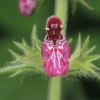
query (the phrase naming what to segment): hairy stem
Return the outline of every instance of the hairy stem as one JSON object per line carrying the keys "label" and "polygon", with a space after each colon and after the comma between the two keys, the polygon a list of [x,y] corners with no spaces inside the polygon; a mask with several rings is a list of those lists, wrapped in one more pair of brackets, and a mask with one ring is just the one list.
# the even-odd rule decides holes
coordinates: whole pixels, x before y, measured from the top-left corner
{"label": "hairy stem", "polygon": [[[64,28],[64,30],[62,32],[65,36],[66,32],[67,27],[66,29],[67,26],[68,14],[68,0],[55,0],[55,12],[54,12],[56,16],[58,16],[61,20],[63,24]],[[61,82],[62,80],[61,79],[63,78],[59,77],[52,77],[51,79],[50,77],[49,90],[48,100],[60,100],[61,98]]]}
{"label": "hairy stem", "polygon": [[64,27],[64,30],[62,32],[66,37],[66,30],[68,17],[68,0],[55,0],[55,15],[59,17],[61,20]]}
{"label": "hairy stem", "polygon": [[61,94],[60,96],[61,92],[61,77],[57,76],[59,77],[56,77],[50,78],[49,89],[49,95],[48,98],[49,96],[48,100],[60,100],[61,98]]}

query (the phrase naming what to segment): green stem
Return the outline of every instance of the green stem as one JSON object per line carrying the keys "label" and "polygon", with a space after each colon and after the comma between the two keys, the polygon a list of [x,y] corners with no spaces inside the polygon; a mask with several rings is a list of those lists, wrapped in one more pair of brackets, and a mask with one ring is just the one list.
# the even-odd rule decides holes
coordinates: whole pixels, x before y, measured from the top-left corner
{"label": "green stem", "polygon": [[64,27],[64,30],[62,32],[66,37],[66,30],[68,17],[68,0],[55,0],[55,15],[59,17],[61,20]]}
{"label": "green stem", "polygon": [[49,89],[49,95],[48,98],[49,96],[48,100],[60,100],[61,98],[61,77],[52,77],[54,78],[50,78]]}
{"label": "green stem", "polygon": [[[68,0],[55,0],[55,15],[58,16],[61,20],[63,24],[64,28],[63,32],[61,32],[65,35],[66,34],[66,30],[68,17]],[[51,79],[50,77],[49,90],[48,100],[60,100],[61,98],[61,84],[62,80],[61,82],[61,77],[52,77]]]}

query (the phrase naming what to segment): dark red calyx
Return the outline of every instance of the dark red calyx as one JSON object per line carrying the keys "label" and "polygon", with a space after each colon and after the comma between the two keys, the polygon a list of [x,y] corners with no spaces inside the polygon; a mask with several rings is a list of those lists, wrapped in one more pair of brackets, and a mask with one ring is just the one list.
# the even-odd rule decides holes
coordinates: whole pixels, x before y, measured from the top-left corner
{"label": "dark red calyx", "polygon": [[48,40],[53,40],[53,41],[55,45],[56,40],[61,39],[62,39],[62,37],[60,33],[63,28],[62,23],[60,19],[61,18],[59,18],[56,16],[50,16],[47,20],[46,27],[47,28],[45,28],[48,35],[48,39],[47,37]]}

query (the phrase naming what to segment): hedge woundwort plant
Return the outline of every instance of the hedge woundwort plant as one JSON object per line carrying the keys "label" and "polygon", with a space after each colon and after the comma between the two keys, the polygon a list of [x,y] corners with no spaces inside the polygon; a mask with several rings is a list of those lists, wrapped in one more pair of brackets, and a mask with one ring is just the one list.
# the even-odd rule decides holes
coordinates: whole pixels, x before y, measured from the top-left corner
{"label": "hedge woundwort plant", "polygon": [[[31,40],[31,46],[29,46],[23,38],[22,43],[16,42],[13,43],[23,52],[23,55],[20,55],[12,50],[9,49],[10,52],[14,58],[14,61],[10,62],[4,67],[0,69],[0,74],[10,73],[11,75],[8,77],[14,77],[20,74],[26,74],[33,73],[46,74],[49,78],[50,79],[49,84],[48,96],[48,100],[60,100],[61,98],[61,82],[63,77],[75,76],[76,77],[83,77],[81,76],[88,78],[93,77],[100,78],[98,71],[100,70],[100,69],[93,64],[93,61],[98,59],[99,57],[100,59],[100,55],[93,55],[92,53],[95,48],[95,46],[89,48],[89,35],[84,42],[85,43],[81,43],[81,34],[79,34],[76,47],[74,51],[73,50],[71,55],[71,50],[69,45],[72,39],[68,40],[65,39],[66,35],[68,16],[68,2],[70,2],[72,6],[72,12],[74,15],[76,7],[75,5],[78,3],[80,3],[82,4],[89,9],[92,10],[93,8],[88,5],[86,1],[87,0],[55,0],[55,10],[54,15],[48,18],[45,28],[47,34],[46,35],[43,42],[38,38],[37,33],[37,28],[35,24],[32,31]],[[29,0],[31,2],[26,2],[27,0],[19,0],[19,6],[21,15],[26,16],[26,15],[30,15],[32,12],[36,3],[35,0]],[[37,0],[38,3],[39,0]],[[45,0],[43,0],[44,3]],[[31,6],[28,5],[32,4],[31,5]]]}

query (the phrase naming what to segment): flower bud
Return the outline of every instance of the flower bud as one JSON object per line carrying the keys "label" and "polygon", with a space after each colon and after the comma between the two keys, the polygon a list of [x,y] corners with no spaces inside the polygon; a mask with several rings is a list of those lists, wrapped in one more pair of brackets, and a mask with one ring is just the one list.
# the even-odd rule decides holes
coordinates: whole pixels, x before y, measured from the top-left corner
{"label": "flower bud", "polygon": [[35,0],[19,0],[19,7],[20,13],[22,16],[26,16],[32,14],[32,13],[34,9],[35,4]]}

